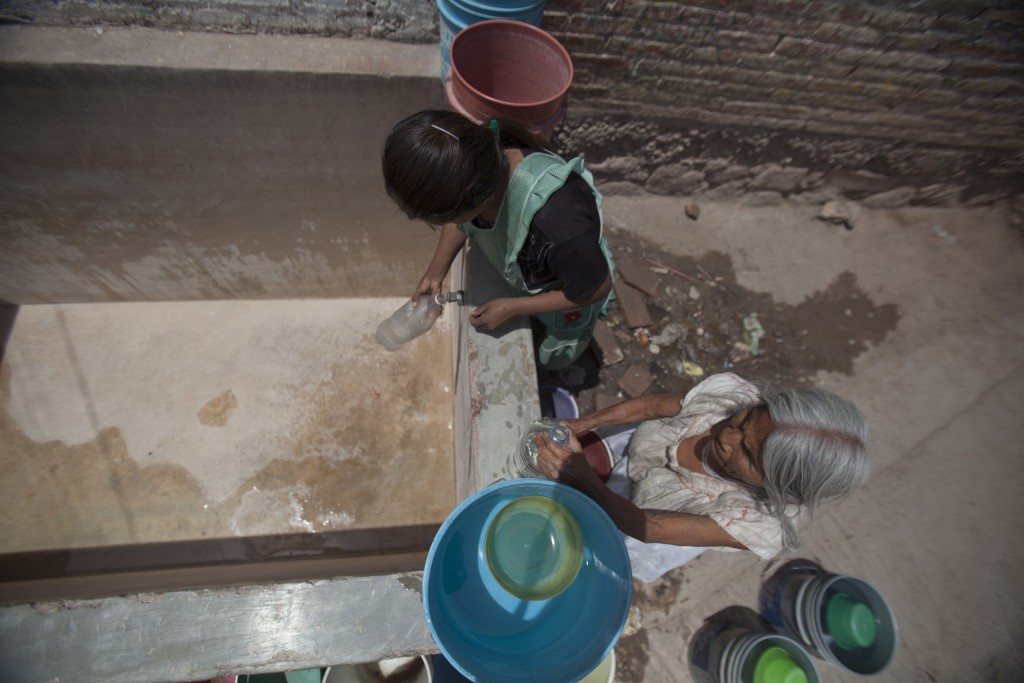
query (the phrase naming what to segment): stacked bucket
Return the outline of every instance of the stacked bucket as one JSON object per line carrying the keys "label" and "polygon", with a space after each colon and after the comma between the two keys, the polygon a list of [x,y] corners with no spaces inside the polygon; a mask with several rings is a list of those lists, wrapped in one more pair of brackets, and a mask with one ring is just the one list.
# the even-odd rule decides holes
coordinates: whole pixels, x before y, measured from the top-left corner
{"label": "stacked bucket", "polygon": [[451,64],[450,51],[454,36],[467,26],[483,21],[497,19],[517,21],[538,27],[543,17],[544,7],[546,0],[436,0],[440,18],[441,81],[444,82]]}
{"label": "stacked bucket", "polygon": [[895,654],[898,640],[895,618],[886,600],[874,587],[859,578],[834,574],[807,560],[793,560],[777,571],[761,588],[759,616],[744,608],[733,608],[733,616],[715,615],[695,634],[690,647],[690,667],[695,681],[702,683],[817,683],[820,679],[812,657],[822,660],[828,665],[864,676],[876,675],[888,666]]}
{"label": "stacked bucket", "polygon": [[544,140],[550,140],[553,130],[565,115],[567,95],[573,76],[573,65],[568,52],[554,37],[537,27],[543,18],[544,0],[436,0],[441,16],[441,76],[450,108],[479,123],[485,123],[492,118],[507,118],[515,121]]}

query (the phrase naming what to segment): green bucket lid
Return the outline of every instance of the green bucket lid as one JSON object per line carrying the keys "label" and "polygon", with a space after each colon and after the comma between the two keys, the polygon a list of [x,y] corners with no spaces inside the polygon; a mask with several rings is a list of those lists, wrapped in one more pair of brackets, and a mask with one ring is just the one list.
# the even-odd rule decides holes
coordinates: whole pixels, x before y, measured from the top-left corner
{"label": "green bucket lid", "polygon": [[766,649],[760,656],[755,666],[753,678],[753,683],[808,683],[807,673],[795,662],[784,648],[777,646],[773,646]]}
{"label": "green bucket lid", "polygon": [[847,650],[870,647],[875,643],[877,635],[877,626],[874,613],[868,606],[841,593],[837,593],[829,600],[826,610],[826,622],[828,631],[837,646]]}

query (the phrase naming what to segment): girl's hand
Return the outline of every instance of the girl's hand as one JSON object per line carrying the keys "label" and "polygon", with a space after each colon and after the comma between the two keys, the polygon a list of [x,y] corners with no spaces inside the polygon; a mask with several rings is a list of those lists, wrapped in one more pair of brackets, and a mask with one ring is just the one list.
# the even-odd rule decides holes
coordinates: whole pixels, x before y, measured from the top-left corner
{"label": "girl's hand", "polygon": [[495,331],[519,315],[516,306],[516,298],[497,298],[478,307],[470,313],[470,322],[474,327],[483,331]]}
{"label": "girl's hand", "polygon": [[427,273],[422,277],[415,290],[412,296],[412,300],[418,303],[421,296],[425,295],[434,296],[440,294],[444,275],[438,276]]}

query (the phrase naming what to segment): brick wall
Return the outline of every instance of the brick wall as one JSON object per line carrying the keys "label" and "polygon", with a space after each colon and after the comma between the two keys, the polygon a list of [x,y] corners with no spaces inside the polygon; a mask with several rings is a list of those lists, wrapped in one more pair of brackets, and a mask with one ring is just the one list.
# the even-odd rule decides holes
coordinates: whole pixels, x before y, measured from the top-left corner
{"label": "brick wall", "polygon": [[[1017,0],[691,0],[676,3],[632,0],[548,0],[542,26],[568,46],[576,68],[568,115],[554,139],[564,151],[583,151],[606,192],[646,192],[739,197],[750,203],[774,203],[786,198],[814,203],[840,194],[875,205],[989,203],[1024,193],[1024,6]],[[50,25],[141,25],[180,30],[301,33],[436,42],[438,14],[431,0],[6,0],[0,3],[0,21]]]}
{"label": "brick wall", "polygon": [[609,190],[621,192],[702,193],[722,197],[744,195],[750,203],[774,203],[783,197],[816,202],[842,193],[881,207],[913,204],[987,203],[1024,190],[1024,6],[1016,2],[925,0],[918,1],[692,0],[684,2],[548,0],[543,27],[565,44],[574,59],[575,73],[569,116],[557,138],[564,147],[582,149]]}

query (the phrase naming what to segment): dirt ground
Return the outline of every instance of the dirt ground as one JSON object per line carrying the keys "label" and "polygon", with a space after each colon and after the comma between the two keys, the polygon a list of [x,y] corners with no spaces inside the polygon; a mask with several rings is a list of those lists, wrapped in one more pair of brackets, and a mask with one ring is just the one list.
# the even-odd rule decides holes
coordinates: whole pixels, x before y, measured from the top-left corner
{"label": "dirt ground", "polygon": [[[581,416],[632,395],[686,392],[710,374],[729,371],[747,378],[791,386],[810,386],[814,374],[820,370],[851,373],[853,359],[870,345],[879,344],[896,326],[900,317],[896,305],[871,301],[850,271],[842,273],[825,289],[795,305],[776,302],[767,293],[751,291],[737,284],[731,258],[725,253],[709,252],[698,258],[675,256],[624,230],[609,230],[605,236],[616,260],[644,264],[656,280],[656,292],[641,295],[653,324],[639,327],[628,326],[621,299],[610,304],[607,320],[597,323],[608,327],[623,355],[620,361],[605,363],[594,343],[574,365],[555,373],[540,371],[539,384],[565,387],[574,395]],[[763,333],[755,348],[744,323],[753,313]],[[628,274],[617,272],[617,288],[630,286]],[[646,370],[652,383],[646,391],[637,391],[645,385]],[[620,384],[629,373],[634,381]]]}

